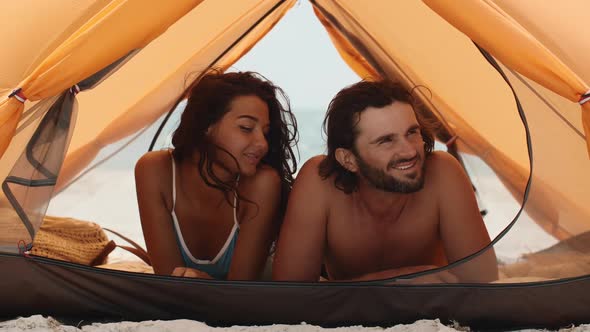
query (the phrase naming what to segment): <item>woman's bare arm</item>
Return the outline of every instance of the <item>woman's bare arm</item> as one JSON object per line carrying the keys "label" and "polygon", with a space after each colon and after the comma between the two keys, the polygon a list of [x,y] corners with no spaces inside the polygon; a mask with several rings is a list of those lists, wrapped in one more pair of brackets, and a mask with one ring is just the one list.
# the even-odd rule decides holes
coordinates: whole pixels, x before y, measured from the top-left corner
{"label": "woman's bare arm", "polygon": [[152,265],[156,274],[170,275],[176,267],[184,265],[175,236],[172,218],[165,197],[165,190],[172,191],[172,182],[170,154],[166,151],[156,151],[144,155],[136,164],[135,175],[137,198],[143,234]]}

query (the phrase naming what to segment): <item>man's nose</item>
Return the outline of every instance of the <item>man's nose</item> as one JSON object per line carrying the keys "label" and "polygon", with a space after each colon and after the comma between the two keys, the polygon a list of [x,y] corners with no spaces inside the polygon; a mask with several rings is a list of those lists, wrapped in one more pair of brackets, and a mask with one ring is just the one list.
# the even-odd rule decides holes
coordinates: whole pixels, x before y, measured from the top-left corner
{"label": "man's nose", "polygon": [[413,144],[413,142],[406,138],[399,140],[398,147],[398,153],[401,159],[402,158],[410,159],[416,156],[417,152],[415,144]]}

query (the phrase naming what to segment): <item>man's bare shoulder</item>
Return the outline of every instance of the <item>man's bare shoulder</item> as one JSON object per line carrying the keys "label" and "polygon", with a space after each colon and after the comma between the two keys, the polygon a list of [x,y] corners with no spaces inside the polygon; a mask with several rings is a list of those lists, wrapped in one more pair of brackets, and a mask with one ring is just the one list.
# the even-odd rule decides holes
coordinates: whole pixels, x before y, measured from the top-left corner
{"label": "man's bare shoulder", "polygon": [[300,172],[304,172],[304,169],[314,169],[316,170],[315,174],[319,175],[319,166],[324,159],[325,161],[326,156],[324,155],[317,155],[308,159],[303,165]]}
{"label": "man's bare shoulder", "polygon": [[312,185],[316,188],[323,188],[326,190],[330,188],[333,181],[332,176],[324,179],[320,175],[319,169],[322,162],[326,157],[325,155],[318,155],[313,157],[312,157],[305,162],[302,167],[296,178],[296,182],[304,182],[308,185]]}
{"label": "man's bare shoulder", "polygon": [[462,167],[455,157],[448,153],[443,151],[434,151],[427,157],[427,170],[431,169],[436,173],[445,172],[443,171],[449,172],[453,172],[458,170],[462,170]]}
{"label": "man's bare shoulder", "polygon": [[447,152],[439,151],[434,151],[427,157],[426,172],[426,179],[425,184],[435,187],[443,191],[447,190],[453,186],[459,185],[469,180],[467,175],[460,164],[457,159]]}
{"label": "man's bare shoulder", "polygon": [[290,197],[295,202],[304,201],[308,204],[312,204],[323,209],[327,209],[331,206],[338,203],[345,198],[346,194],[335,186],[334,179],[334,174],[325,178],[320,175],[320,166],[322,162],[327,157],[324,155],[318,155],[311,158],[305,162],[297,176],[294,185],[292,193]]}

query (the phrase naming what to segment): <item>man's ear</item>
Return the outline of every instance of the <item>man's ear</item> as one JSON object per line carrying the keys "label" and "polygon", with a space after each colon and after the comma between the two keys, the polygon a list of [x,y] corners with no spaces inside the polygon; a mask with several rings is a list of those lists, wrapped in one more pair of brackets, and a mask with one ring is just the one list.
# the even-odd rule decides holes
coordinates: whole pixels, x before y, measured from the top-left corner
{"label": "man's ear", "polygon": [[339,164],[346,169],[351,172],[357,172],[358,168],[357,161],[356,163],[356,158],[352,152],[351,150],[343,148],[337,148],[335,152],[335,157]]}

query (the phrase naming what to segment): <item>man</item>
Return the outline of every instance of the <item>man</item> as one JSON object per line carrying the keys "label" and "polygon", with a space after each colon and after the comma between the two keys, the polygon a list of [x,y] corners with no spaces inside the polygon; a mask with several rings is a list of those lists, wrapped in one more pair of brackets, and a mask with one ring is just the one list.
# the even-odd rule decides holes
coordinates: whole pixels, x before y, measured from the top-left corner
{"label": "man", "polygon": [[[291,193],[284,223],[280,233],[273,269],[273,279],[278,280],[303,281],[318,281],[323,265],[329,280],[372,280],[389,278],[441,267],[475,253],[491,242],[479,211],[471,184],[459,163],[449,153],[433,152],[432,124],[427,123],[414,109],[412,96],[400,85],[385,81],[377,82],[363,81],[341,90],[331,102],[324,123],[327,133],[327,156],[315,156],[306,162],[298,175]],[[498,279],[495,251],[491,248],[466,264],[423,278],[423,282],[487,282]]]}

